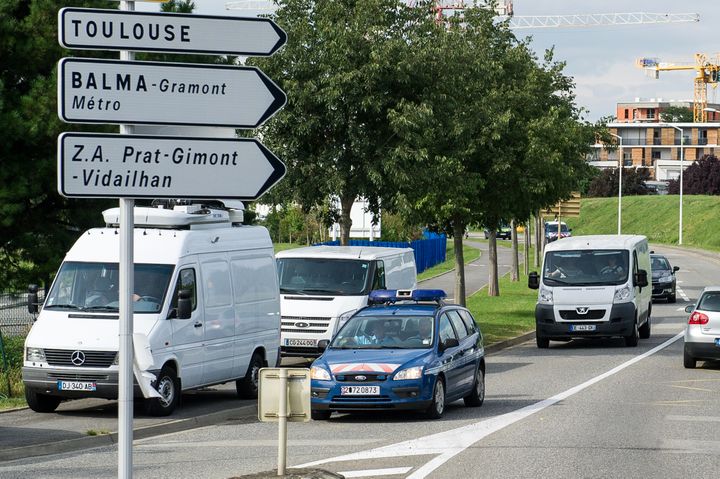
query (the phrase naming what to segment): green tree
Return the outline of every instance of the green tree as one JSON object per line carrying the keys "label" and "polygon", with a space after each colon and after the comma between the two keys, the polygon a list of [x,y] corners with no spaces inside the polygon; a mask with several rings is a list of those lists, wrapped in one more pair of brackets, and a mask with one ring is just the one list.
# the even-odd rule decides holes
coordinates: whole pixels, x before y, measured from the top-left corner
{"label": "green tree", "polygon": [[[70,53],[59,46],[57,38],[57,13],[60,7],[77,6],[104,8],[117,8],[117,1],[0,0],[0,128],[4,134],[0,154],[0,258],[4,266],[0,271],[0,288],[19,287],[31,281],[47,284],[65,252],[83,229],[103,224],[99,210],[114,205],[112,201],[77,200],[64,198],[57,193],[57,166],[56,147],[58,133],[69,130],[117,131],[111,127],[92,127],[64,124],[57,117],[56,68],[58,59]],[[95,52],[92,56],[117,57],[115,53]]]}
{"label": "green tree", "polygon": [[336,195],[340,200],[341,243],[347,244],[351,225],[350,210],[357,196],[368,198],[372,212],[377,212],[384,183],[383,166],[390,145],[396,140],[389,124],[387,113],[408,91],[409,78],[398,74],[398,66],[411,53],[405,40],[419,11],[395,0],[340,0],[321,2],[306,0],[282,0],[272,18],[288,33],[289,43],[272,57],[265,59],[252,59],[250,63],[257,65],[287,93],[288,103],[278,116],[261,129],[263,140],[288,166],[288,173],[283,181],[292,193],[292,198],[306,210],[325,203],[329,197]]}
{"label": "green tree", "polygon": [[661,121],[665,122],[669,122],[690,123],[694,121],[692,108],[690,108],[679,106],[668,106],[670,107],[663,108],[659,115]]}

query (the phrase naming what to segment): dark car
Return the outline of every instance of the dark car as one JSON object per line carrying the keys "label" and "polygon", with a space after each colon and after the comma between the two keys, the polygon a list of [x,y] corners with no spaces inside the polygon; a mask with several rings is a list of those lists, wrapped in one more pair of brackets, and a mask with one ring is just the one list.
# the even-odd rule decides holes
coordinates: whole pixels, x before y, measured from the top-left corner
{"label": "dark car", "polygon": [[666,299],[670,303],[676,303],[676,281],[675,272],[679,270],[679,266],[672,267],[665,256],[657,254],[651,254],[652,288],[652,299]]}
{"label": "dark car", "polygon": [[[508,225],[502,225],[496,232],[496,239],[503,239],[510,240],[512,236],[511,233],[511,227]],[[484,235],[485,239],[489,239],[490,234],[490,230],[484,229]]]}

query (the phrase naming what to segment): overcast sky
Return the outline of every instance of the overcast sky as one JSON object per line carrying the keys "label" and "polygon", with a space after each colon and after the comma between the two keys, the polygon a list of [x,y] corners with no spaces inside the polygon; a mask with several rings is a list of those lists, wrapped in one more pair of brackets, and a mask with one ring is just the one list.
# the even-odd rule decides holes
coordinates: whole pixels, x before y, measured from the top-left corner
{"label": "overcast sky", "polygon": [[[657,57],[664,61],[692,62],[696,53],[717,54],[720,50],[720,0],[514,0],[515,16],[642,12],[657,13],[699,13],[700,23],[689,23],[578,28],[527,29],[515,31],[518,36],[532,36],[532,43],[540,57],[546,48],[555,47],[556,59],[567,62],[566,73],[575,79],[577,103],[589,110],[587,118],[591,120],[615,114],[615,104],[620,101],[632,101],[637,97],[670,100],[692,100],[694,71],[662,72],[658,81],[645,75],[644,71],[635,67],[637,57]],[[241,16],[257,13],[252,11],[225,10],[225,0],[195,0],[197,13]],[[720,96],[713,87],[708,89],[708,101],[718,103]],[[137,10],[158,10],[157,5],[136,2]]]}

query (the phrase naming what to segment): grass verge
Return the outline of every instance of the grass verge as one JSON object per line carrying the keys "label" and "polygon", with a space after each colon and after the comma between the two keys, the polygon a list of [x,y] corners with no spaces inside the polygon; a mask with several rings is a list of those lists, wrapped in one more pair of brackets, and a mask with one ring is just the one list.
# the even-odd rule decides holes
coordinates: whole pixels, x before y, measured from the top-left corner
{"label": "grass verge", "polygon": [[[438,264],[418,274],[418,281],[422,281],[430,278],[453,270],[455,266],[455,254],[452,240],[451,239],[447,241],[446,252],[446,261]],[[477,248],[463,244],[463,253],[465,264],[475,260],[480,257],[480,252]]]}
{"label": "grass verge", "polygon": [[494,297],[487,296],[487,285],[467,299],[467,305],[480,327],[485,339],[485,346],[501,341],[535,330],[535,319],[534,314],[537,297],[537,292],[527,287],[527,276],[523,274],[522,267],[519,281],[512,282],[509,275],[502,276],[499,281],[500,296]]}

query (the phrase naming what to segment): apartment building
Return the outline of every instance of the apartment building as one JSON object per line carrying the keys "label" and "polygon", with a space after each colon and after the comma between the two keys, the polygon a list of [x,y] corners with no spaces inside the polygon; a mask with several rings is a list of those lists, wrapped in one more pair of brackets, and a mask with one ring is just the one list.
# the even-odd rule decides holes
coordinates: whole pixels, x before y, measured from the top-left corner
{"label": "apartment building", "polygon": [[[669,107],[679,107],[689,109],[691,114],[693,109],[693,102],[689,101],[674,101],[676,100],[665,101],[661,98],[656,99],[654,98],[647,99],[635,98],[634,102],[628,102],[618,103],[616,107],[616,118],[618,123],[655,123],[660,121],[660,114]],[[720,104],[709,103],[706,110],[708,122],[712,123],[716,122],[720,123]]]}

